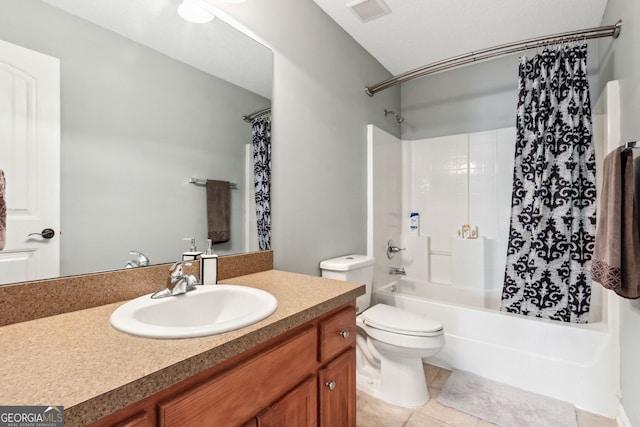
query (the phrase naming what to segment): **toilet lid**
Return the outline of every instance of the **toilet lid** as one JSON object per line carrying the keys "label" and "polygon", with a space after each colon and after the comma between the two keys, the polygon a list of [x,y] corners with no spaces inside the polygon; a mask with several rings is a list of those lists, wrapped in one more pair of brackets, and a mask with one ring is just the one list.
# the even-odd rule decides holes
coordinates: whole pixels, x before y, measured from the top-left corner
{"label": "toilet lid", "polygon": [[422,315],[404,310],[404,309],[384,304],[378,304],[368,309],[361,315],[365,325],[378,329],[406,335],[423,336],[430,336],[442,334],[443,327],[441,323]]}

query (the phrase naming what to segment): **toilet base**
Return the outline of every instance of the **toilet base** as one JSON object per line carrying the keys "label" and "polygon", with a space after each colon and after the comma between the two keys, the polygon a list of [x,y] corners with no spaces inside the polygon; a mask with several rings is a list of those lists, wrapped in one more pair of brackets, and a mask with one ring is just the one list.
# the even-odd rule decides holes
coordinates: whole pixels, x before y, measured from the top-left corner
{"label": "toilet base", "polygon": [[357,369],[356,376],[356,385],[358,389],[388,403],[399,406],[412,408],[424,405],[430,398],[424,373],[424,369],[420,358],[412,358],[391,360],[382,356],[381,369],[378,375],[365,369]]}

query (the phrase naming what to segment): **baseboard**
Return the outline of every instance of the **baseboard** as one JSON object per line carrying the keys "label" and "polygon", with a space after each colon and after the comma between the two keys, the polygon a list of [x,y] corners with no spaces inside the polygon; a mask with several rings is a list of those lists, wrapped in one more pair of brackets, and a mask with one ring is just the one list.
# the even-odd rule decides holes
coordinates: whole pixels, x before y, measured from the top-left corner
{"label": "baseboard", "polygon": [[630,420],[628,418],[624,408],[622,404],[618,403],[618,412],[616,418],[616,420],[618,427],[632,427]]}

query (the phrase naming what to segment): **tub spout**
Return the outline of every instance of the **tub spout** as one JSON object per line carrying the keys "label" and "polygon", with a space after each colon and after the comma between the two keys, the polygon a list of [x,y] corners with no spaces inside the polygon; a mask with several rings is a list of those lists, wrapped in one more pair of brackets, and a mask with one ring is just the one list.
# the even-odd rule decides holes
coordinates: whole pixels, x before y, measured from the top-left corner
{"label": "tub spout", "polygon": [[406,271],[405,271],[404,267],[390,267],[389,270],[389,274],[396,275],[406,275]]}

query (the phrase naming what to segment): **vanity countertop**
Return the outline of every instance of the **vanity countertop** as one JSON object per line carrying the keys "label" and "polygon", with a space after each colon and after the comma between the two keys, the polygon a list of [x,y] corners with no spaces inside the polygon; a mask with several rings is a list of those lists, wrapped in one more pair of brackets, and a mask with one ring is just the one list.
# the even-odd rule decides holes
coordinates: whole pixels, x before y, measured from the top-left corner
{"label": "vanity countertop", "polygon": [[83,425],[129,405],[207,369],[331,310],[352,301],[358,296],[364,294],[364,285],[274,270],[269,270],[220,281],[225,283],[249,286],[265,290],[277,297],[278,307],[275,313],[254,325],[222,334],[199,338],[165,340],[144,338],[126,334],[113,329],[108,321],[111,313],[124,302],[111,304],[0,327],[0,345],[4,358],[0,366],[0,405],[62,405],[65,409],[65,426]]}

